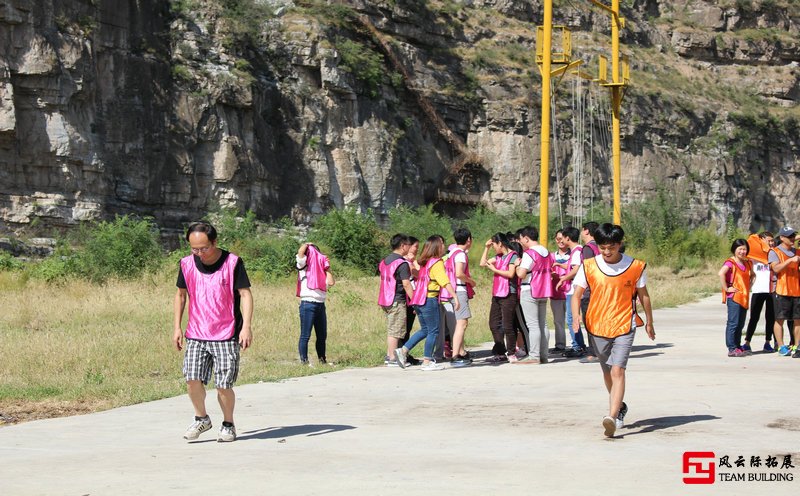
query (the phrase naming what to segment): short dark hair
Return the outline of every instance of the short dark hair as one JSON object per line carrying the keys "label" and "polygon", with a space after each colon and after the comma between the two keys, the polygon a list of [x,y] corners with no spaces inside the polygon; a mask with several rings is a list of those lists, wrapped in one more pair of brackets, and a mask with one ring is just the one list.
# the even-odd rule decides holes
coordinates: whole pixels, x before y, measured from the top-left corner
{"label": "short dark hair", "polygon": [[583,229],[587,230],[590,236],[595,237],[597,237],[595,233],[599,226],[597,222],[591,221],[587,221],[582,225],[582,229]]}
{"label": "short dark hair", "polygon": [[408,241],[410,245],[412,245],[418,243],[419,243],[420,240],[417,238],[413,236],[408,236]]}
{"label": "short dark hair", "polygon": [[457,228],[453,233],[453,237],[455,241],[458,245],[462,245],[467,243],[472,236],[471,232],[466,228]]}
{"label": "short dark hair", "polygon": [[749,254],[749,245],[745,239],[744,239],[739,238],[734,240],[731,246],[731,254],[735,254],[736,249],[741,246],[745,246],[747,249],[747,254]]}
{"label": "short dark hair", "polygon": [[409,237],[405,234],[401,233],[397,233],[391,238],[390,242],[392,250],[396,250],[404,244],[409,244]]}
{"label": "short dark hair", "polygon": [[527,237],[534,241],[539,241],[539,234],[538,229],[532,226],[525,226],[517,231],[518,235]]}
{"label": "short dark hair", "polygon": [[772,232],[768,231],[762,231],[758,236],[762,239],[764,239],[768,237],[772,238],[776,238],[775,237]]}
{"label": "short dark hair", "polygon": [[604,223],[596,228],[593,235],[595,242],[599,245],[619,243],[622,243],[624,236],[624,231],[621,226],[609,223]]}
{"label": "short dark hair", "polygon": [[574,242],[578,242],[580,237],[580,231],[574,227],[571,226],[563,228],[562,235],[567,238]]}
{"label": "short dark hair", "polygon": [[193,222],[188,226],[185,238],[188,243],[191,233],[198,232],[206,234],[210,242],[214,242],[217,238],[217,232],[215,228],[210,224],[206,222]]}

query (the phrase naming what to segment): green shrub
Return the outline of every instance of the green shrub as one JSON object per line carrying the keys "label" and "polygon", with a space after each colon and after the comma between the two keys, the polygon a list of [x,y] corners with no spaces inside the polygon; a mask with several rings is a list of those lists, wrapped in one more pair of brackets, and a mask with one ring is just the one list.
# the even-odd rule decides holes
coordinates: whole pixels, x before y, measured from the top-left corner
{"label": "green shrub", "polygon": [[319,219],[311,233],[310,239],[321,244],[330,251],[329,255],[333,256],[345,263],[359,268],[367,273],[374,273],[378,263],[389,248],[385,238],[385,233],[379,229],[371,210],[365,214],[358,213],[352,206],[344,209],[333,209]]}
{"label": "green shrub", "polygon": [[81,269],[77,254],[66,244],[62,242],[58,244],[53,254],[39,262],[29,266],[28,270],[32,278],[43,280],[49,283],[58,283],[63,282],[72,277],[80,276]]}
{"label": "green shrub", "polygon": [[452,235],[452,220],[433,211],[433,205],[428,205],[415,208],[401,207],[394,209],[389,212],[389,236],[394,235],[396,233],[403,233],[418,238],[423,242],[428,237],[435,234],[442,235],[448,243]]}
{"label": "green shrub", "polygon": [[335,46],[341,58],[341,65],[344,70],[351,73],[356,79],[364,84],[367,88],[370,96],[375,97],[378,95],[378,89],[383,80],[384,70],[384,59],[382,55],[376,52],[369,47],[359,42],[340,37],[335,40]]}
{"label": "green shrub", "polygon": [[19,270],[23,268],[23,263],[15,257],[9,253],[5,252],[0,252],[0,271]]}
{"label": "green shrub", "polygon": [[295,256],[300,243],[291,236],[271,236],[261,235],[249,241],[246,245],[244,251],[240,253],[244,261],[248,272],[251,276],[262,277],[266,280],[274,280],[286,277],[294,273],[296,269]]}
{"label": "green shrub", "polygon": [[256,216],[253,211],[247,211],[243,217],[240,216],[238,210],[234,208],[222,208],[216,212],[210,213],[207,217],[208,222],[212,224],[216,229],[218,234],[217,242],[219,247],[237,253],[243,253],[242,246],[257,235],[257,225]]}
{"label": "green shrub", "polygon": [[77,256],[77,263],[83,275],[93,281],[103,281],[111,277],[131,278],[159,266],[163,255],[159,242],[159,235],[156,225],[150,220],[137,220],[126,216],[116,216],[114,221],[109,222],[105,221],[90,227],[82,227],[80,235],[83,240],[83,245]]}

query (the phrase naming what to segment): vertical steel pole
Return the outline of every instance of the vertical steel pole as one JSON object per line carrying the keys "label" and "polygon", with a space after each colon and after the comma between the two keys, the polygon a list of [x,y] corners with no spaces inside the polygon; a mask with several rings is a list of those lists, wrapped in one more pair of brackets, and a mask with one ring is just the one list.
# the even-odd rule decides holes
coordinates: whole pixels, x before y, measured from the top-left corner
{"label": "vertical steel pole", "polygon": [[613,174],[613,224],[621,224],[621,177],[620,154],[620,117],[622,94],[622,87],[618,85],[620,81],[619,27],[620,17],[619,0],[612,0],[611,32],[612,54],[612,80],[614,84],[611,88],[612,118],[612,152]]}
{"label": "vertical steel pole", "polygon": [[552,0],[544,0],[544,7],[542,61],[541,71],[542,79],[541,132],[540,179],[540,222],[539,227],[541,243],[546,245],[548,241],[549,199],[549,169],[550,147],[550,118],[551,110],[550,106],[551,94],[551,62],[552,42],[551,38],[552,32]]}

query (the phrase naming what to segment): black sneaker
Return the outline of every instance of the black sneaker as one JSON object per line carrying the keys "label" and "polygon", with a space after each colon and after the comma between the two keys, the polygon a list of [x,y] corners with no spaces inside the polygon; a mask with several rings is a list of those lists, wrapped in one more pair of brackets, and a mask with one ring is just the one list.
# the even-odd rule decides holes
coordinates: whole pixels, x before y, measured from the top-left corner
{"label": "black sneaker", "polygon": [[563,357],[572,358],[577,358],[586,355],[586,351],[582,349],[578,350],[572,349],[570,349],[561,354]]}
{"label": "black sneaker", "polygon": [[409,354],[408,356],[407,354],[407,364],[410,365],[414,366],[418,366],[422,364],[422,360],[417,359]]}
{"label": "black sneaker", "polygon": [[549,349],[549,353],[552,354],[561,354],[567,351],[567,349],[562,347],[558,347],[559,346]]}
{"label": "black sneaker", "polygon": [[469,366],[472,362],[472,360],[466,358],[460,357],[451,361],[451,367],[456,367],[456,368]]}
{"label": "black sneaker", "polygon": [[617,418],[621,421],[623,421],[626,414],[627,414],[628,410],[627,404],[623,401],[620,409],[618,413]]}
{"label": "black sneaker", "polygon": [[792,358],[800,358],[800,347],[798,347],[792,355]]}

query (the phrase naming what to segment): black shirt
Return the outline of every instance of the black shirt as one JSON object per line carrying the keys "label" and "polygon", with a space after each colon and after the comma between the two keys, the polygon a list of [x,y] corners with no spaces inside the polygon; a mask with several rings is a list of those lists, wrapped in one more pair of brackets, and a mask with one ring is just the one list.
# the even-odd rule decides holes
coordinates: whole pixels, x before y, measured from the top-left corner
{"label": "black shirt", "polygon": [[[231,340],[238,340],[239,334],[243,326],[243,319],[240,307],[240,296],[238,290],[252,287],[245,269],[243,261],[240,257],[234,269],[233,285],[234,291],[234,303],[235,333]],[[230,253],[225,250],[221,250],[222,253],[218,260],[212,265],[204,265],[199,256],[193,255],[195,265],[199,272],[206,274],[212,274],[222,267]],[[185,279],[179,264],[179,271],[176,286],[181,289],[187,289]]]}

